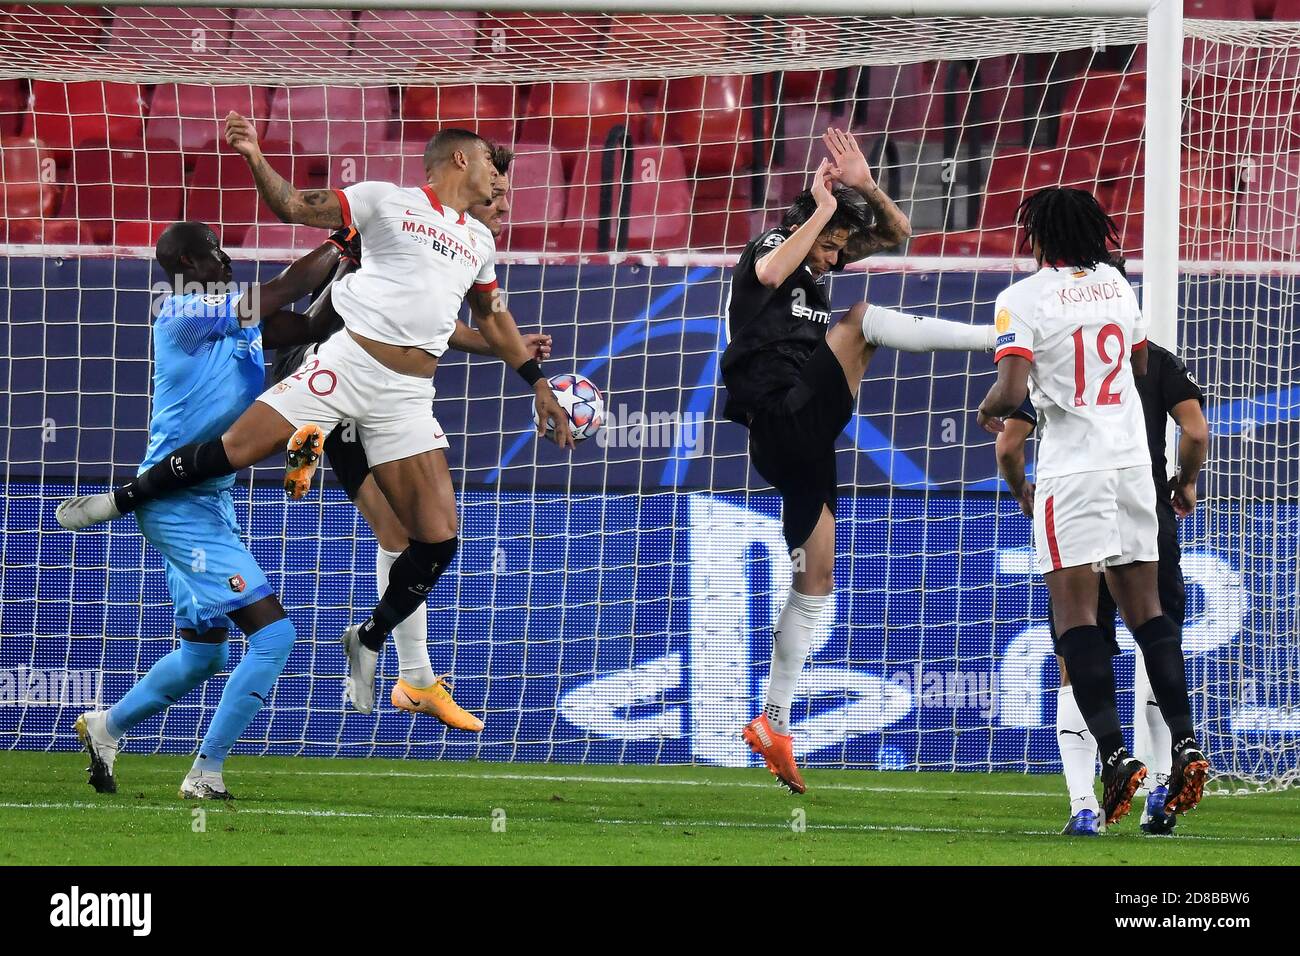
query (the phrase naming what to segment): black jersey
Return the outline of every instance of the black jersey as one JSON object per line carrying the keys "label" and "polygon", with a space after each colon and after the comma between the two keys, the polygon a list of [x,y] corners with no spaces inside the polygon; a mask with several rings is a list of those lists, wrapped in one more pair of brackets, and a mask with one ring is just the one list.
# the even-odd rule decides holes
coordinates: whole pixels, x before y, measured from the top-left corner
{"label": "black jersey", "polygon": [[[1194,399],[1204,406],[1204,396],[1184,363],[1175,354],[1152,342],[1147,342],[1148,364],[1146,375],[1134,378],[1141,401],[1158,502],[1167,503],[1168,496],[1165,492],[1169,473],[1166,455],[1166,419],[1175,406],[1184,401]],[[1025,402],[1013,416],[1036,425],[1036,412],[1027,398]]]}
{"label": "black jersey", "polygon": [[747,425],[749,415],[777,401],[795,384],[802,368],[816,347],[825,339],[832,313],[825,283],[817,280],[803,264],[775,290],[760,283],[755,272],[755,263],[789,238],[785,229],[777,228],[764,232],[745,247],[733,272],[727,310],[728,345],[721,359],[721,372],[728,395],[724,413],[728,419]]}

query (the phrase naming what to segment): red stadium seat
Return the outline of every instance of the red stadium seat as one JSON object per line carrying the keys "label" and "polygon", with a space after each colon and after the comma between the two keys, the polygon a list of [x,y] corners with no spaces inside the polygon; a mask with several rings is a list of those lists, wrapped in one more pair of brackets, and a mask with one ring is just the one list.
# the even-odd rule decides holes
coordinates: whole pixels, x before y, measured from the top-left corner
{"label": "red stadium seat", "polygon": [[512,13],[485,14],[479,21],[479,54],[513,63],[525,62],[540,69],[548,66],[559,69],[570,68],[577,63],[600,63],[604,36],[605,17],[564,13]]}
{"label": "red stadium seat", "polygon": [[146,128],[146,141],[158,138],[178,143],[184,153],[212,152],[224,143],[224,123],[227,113],[232,110],[254,120],[260,137],[264,135],[267,112],[267,89],[263,87],[237,86],[215,86],[184,84],[160,84],[155,91]]}
{"label": "red stadium seat", "polygon": [[979,228],[945,233],[928,233],[915,236],[908,246],[909,254],[941,256],[984,256],[1007,257],[1015,254],[1017,238],[1016,212],[1025,197],[1048,186],[1066,186],[1096,190],[1098,173],[1097,158],[1094,152],[1048,149],[1035,151],[1018,150],[995,153],[990,164],[985,194],[981,207]]}
{"label": "red stadium seat", "polygon": [[[716,57],[719,50],[732,49],[746,28],[724,16],[643,15],[621,15],[612,18],[604,46],[604,55],[611,65],[631,59],[641,63],[652,57],[673,62],[706,62]],[[664,81],[642,81],[643,92],[661,97]]]}
{"label": "red stadium seat", "polygon": [[59,63],[77,62],[91,58],[102,59],[102,43],[109,14],[105,8],[89,6],[33,6],[14,4],[0,10],[0,58],[11,55],[26,61],[47,59]]}
{"label": "red stadium seat", "polygon": [[337,64],[349,55],[353,29],[351,12],[334,10],[241,8],[237,10],[231,32],[228,57],[232,63],[259,67],[274,66],[284,69],[299,70],[324,67]]}
{"label": "red stadium seat", "polygon": [[560,153],[566,173],[571,175],[579,159],[591,149],[600,149],[613,129],[621,127],[630,133],[634,141],[642,138],[643,117],[639,102],[639,84],[629,81],[605,81],[594,83],[560,83],[535,85],[530,92],[525,119],[521,128],[521,140],[546,143]]}
{"label": "red stadium seat", "polygon": [[375,150],[368,149],[363,143],[345,143],[330,157],[325,182],[329,188],[343,188],[357,182],[370,181],[394,182],[403,185],[417,185],[424,182],[422,154],[414,151],[402,151],[403,144],[389,141],[378,145]]}
{"label": "red stadium seat", "polygon": [[[202,153],[197,157],[185,196],[185,218],[202,221],[212,226],[227,245],[239,245],[245,232],[259,219],[259,197],[249,168],[241,156],[232,152]],[[281,165],[285,158],[270,159],[282,176],[292,173]]]}
{"label": "red stadium seat", "polygon": [[981,209],[981,227],[986,230],[1015,226],[1017,209],[1025,197],[1049,186],[1065,186],[1097,191],[1098,159],[1094,152],[1059,149],[1046,149],[1033,151],[1004,151],[995,154],[990,162],[988,181]]}
{"label": "red stadium seat", "polygon": [[506,217],[505,231],[498,241],[498,248],[516,251],[574,251],[577,247],[577,235],[565,221],[565,183],[560,157],[544,144],[520,144],[515,147],[517,153],[510,169],[510,210]]}
{"label": "red stadium seat", "polygon": [[1185,101],[1185,144],[1196,156],[1199,164],[1225,167],[1240,167],[1245,163],[1300,149],[1300,124],[1294,111],[1295,81],[1273,76],[1239,78],[1207,74],[1197,78]]}
{"label": "red stadium seat", "polygon": [[356,24],[353,60],[357,67],[357,76],[364,77],[371,70],[422,69],[463,64],[475,59],[477,14],[471,13],[437,11],[383,10],[362,10]]}
{"label": "red stadium seat", "polygon": [[10,137],[0,139],[0,216],[7,220],[36,219],[52,215],[59,200],[59,191],[53,158],[40,142],[29,137]]}
{"label": "red stadium seat", "polygon": [[273,94],[265,139],[267,153],[291,153],[312,157],[312,170],[322,172],[326,169],[328,157],[337,153],[344,144],[359,144],[368,151],[387,139],[391,118],[389,95],[387,87],[336,87],[309,86],[285,88]]}
{"label": "red stadium seat", "polygon": [[29,96],[26,81],[18,79],[0,80],[0,136],[12,136],[18,133],[25,119]]}
{"label": "red stadium seat", "polygon": [[1100,154],[1099,165],[1102,177],[1109,178],[1118,174],[1140,148],[1145,118],[1145,81],[1143,76],[1108,72],[1089,72],[1075,80],[1067,92],[1063,106],[1057,145],[1071,149],[1095,151]]}
{"label": "red stadium seat", "polygon": [[475,84],[466,86],[426,87],[411,87],[404,90],[401,109],[402,121],[401,133],[404,140],[413,141],[426,140],[442,127],[462,127],[470,129],[492,142],[509,143],[514,141],[515,120],[521,105],[516,86]]}
{"label": "red stadium seat", "polygon": [[[631,192],[628,211],[626,248],[630,250],[652,250],[680,249],[686,246],[692,206],[684,160],[680,148],[661,146],[632,147],[630,168]],[[622,149],[597,149],[586,153],[576,170],[568,205],[567,217],[570,224],[580,229],[580,251],[597,251],[602,230],[608,238],[612,249],[623,202],[625,155]],[[610,205],[602,207],[602,192]]]}
{"label": "red stadium seat", "polygon": [[143,104],[140,87],[133,83],[90,81],[69,83],[35,80],[31,86],[31,110],[23,127],[25,135],[35,136],[66,161],[75,145],[86,141],[139,142],[143,129]]}
{"label": "red stadium seat", "polygon": [[1295,259],[1300,250],[1300,157],[1291,155],[1278,158],[1276,162],[1263,167],[1247,184],[1239,201],[1234,239],[1239,248],[1243,248],[1248,259]]}
{"label": "red stadium seat", "polygon": [[228,47],[232,18],[230,11],[204,8],[154,7],[118,7],[109,28],[108,51],[116,57],[135,58],[143,62],[182,62],[206,55],[223,55]]}
{"label": "red stadium seat", "polygon": [[[755,137],[752,102],[752,84],[750,76],[716,76],[679,78],[668,81],[662,108],[654,116],[652,140],[681,146],[689,169],[698,177],[727,176],[749,167],[753,160]],[[771,111],[764,109],[759,136],[765,141],[771,134]]]}
{"label": "red stadium seat", "polygon": [[[1184,153],[1181,162],[1180,213],[1180,255],[1204,259],[1219,259],[1230,238],[1234,204],[1233,189],[1226,187],[1219,170],[1197,165],[1194,156]],[[1121,236],[1121,247],[1127,257],[1141,254],[1144,238],[1144,209],[1145,181],[1136,164],[1125,175],[1104,187],[1098,195],[1103,206],[1116,222]]]}
{"label": "red stadium seat", "polygon": [[183,162],[178,146],[164,141],[154,141],[146,151],[142,144],[129,148],[98,145],[80,148],[74,154],[71,170],[73,187],[71,204],[65,202],[64,215],[74,215],[85,224],[96,242],[123,245],[149,244],[137,241],[152,235],[155,223],[164,227],[180,218],[183,204]]}
{"label": "red stadium seat", "polygon": [[1017,255],[1017,230],[1008,228],[984,230],[977,229],[935,233],[924,233],[916,235],[909,242],[907,250],[909,256],[961,257],[987,257],[1007,259]]}
{"label": "red stadium seat", "polygon": [[0,221],[3,228],[3,236],[0,241],[17,244],[62,245],[91,245],[94,241],[89,232],[78,220],[65,218],[31,219],[26,218]]}
{"label": "red stadium seat", "polygon": [[1259,6],[1257,6],[1257,18],[1264,18],[1259,7],[1266,3],[1271,6],[1267,13],[1273,19],[1279,21],[1300,21],[1300,0],[1259,0]]}

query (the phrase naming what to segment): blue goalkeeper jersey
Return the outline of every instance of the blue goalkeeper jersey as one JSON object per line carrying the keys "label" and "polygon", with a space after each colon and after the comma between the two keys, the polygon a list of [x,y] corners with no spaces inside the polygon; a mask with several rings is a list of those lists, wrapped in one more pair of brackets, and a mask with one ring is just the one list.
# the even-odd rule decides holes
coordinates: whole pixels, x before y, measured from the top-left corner
{"label": "blue goalkeeper jersey", "polygon": [[[263,391],[265,374],[260,327],[241,327],[235,308],[242,292],[235,292],[225,295],[184,294],[171,296],[163,302],[153,328],[154,376],[149,442],[140,473],[159,461],[168,453],[187,444],[218,438]],[[202,482],[195,491],[217,491],[233,486],[234,474]]]}

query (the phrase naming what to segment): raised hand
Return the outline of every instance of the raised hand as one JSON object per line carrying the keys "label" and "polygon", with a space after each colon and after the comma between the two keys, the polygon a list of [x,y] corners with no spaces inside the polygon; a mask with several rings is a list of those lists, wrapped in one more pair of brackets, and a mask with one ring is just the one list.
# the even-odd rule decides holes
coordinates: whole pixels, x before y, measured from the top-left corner
{"label": "raised hand", "polygon": [[865,156],[858,146],[854,137],[848,132],[832,127],[824,133],[822,139],[830,155],[834,178],[844,185],[862,191],[873,188],[875,183]]}
{"label": "raised hand", "polygon": [[823,159],[813,176],[810,191],[819,209],[835,209],[837,202],[832,192],[834,181],[831,165],[828,160]]}
{"label": "raised hand", "polygon": [[254,123],[232,110],[227,116],[225,122],[225,141],[237,152],[246,158],[250,160],[261,154]]}

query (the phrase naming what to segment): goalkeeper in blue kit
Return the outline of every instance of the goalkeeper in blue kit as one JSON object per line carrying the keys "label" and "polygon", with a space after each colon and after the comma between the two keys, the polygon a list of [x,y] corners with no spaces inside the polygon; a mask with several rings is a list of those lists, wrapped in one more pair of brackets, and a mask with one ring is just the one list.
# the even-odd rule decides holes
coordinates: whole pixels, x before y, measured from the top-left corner
{"label": "goalkeeper in blue kit", "polygon": [[[215,478],[144,505],[135,512],[142,534],[163,556],[180,645],[156,663],[126,695],[108,710],[84,713],[75,728],[91,759],[90,783],[98,792],[116,792],[114,765],[121,736],[227,667],[228,631],[231,621],[248,636],[245,654],[229,678],[193,766],[181,785],[180,796],[195,799],[230,799],[221,771],[230,748],[264,705],[293,648],[296,630],[240,535],[230,491],[235,475]],[[200,222],[178,222],[169,227],[158,240],[156,256],[175,292],[162,300],[152,331],[155,368],[148,447],[140,472],[163,460],[167,451],[189,442],[218,438],[264,389],[263,350],[322,340],[330,331],[326,321],[284,309],[329,279],[354,247],[355,230],[342,229],[271,281],[240,290],[233,285],[230,261],[212,229]]]}

